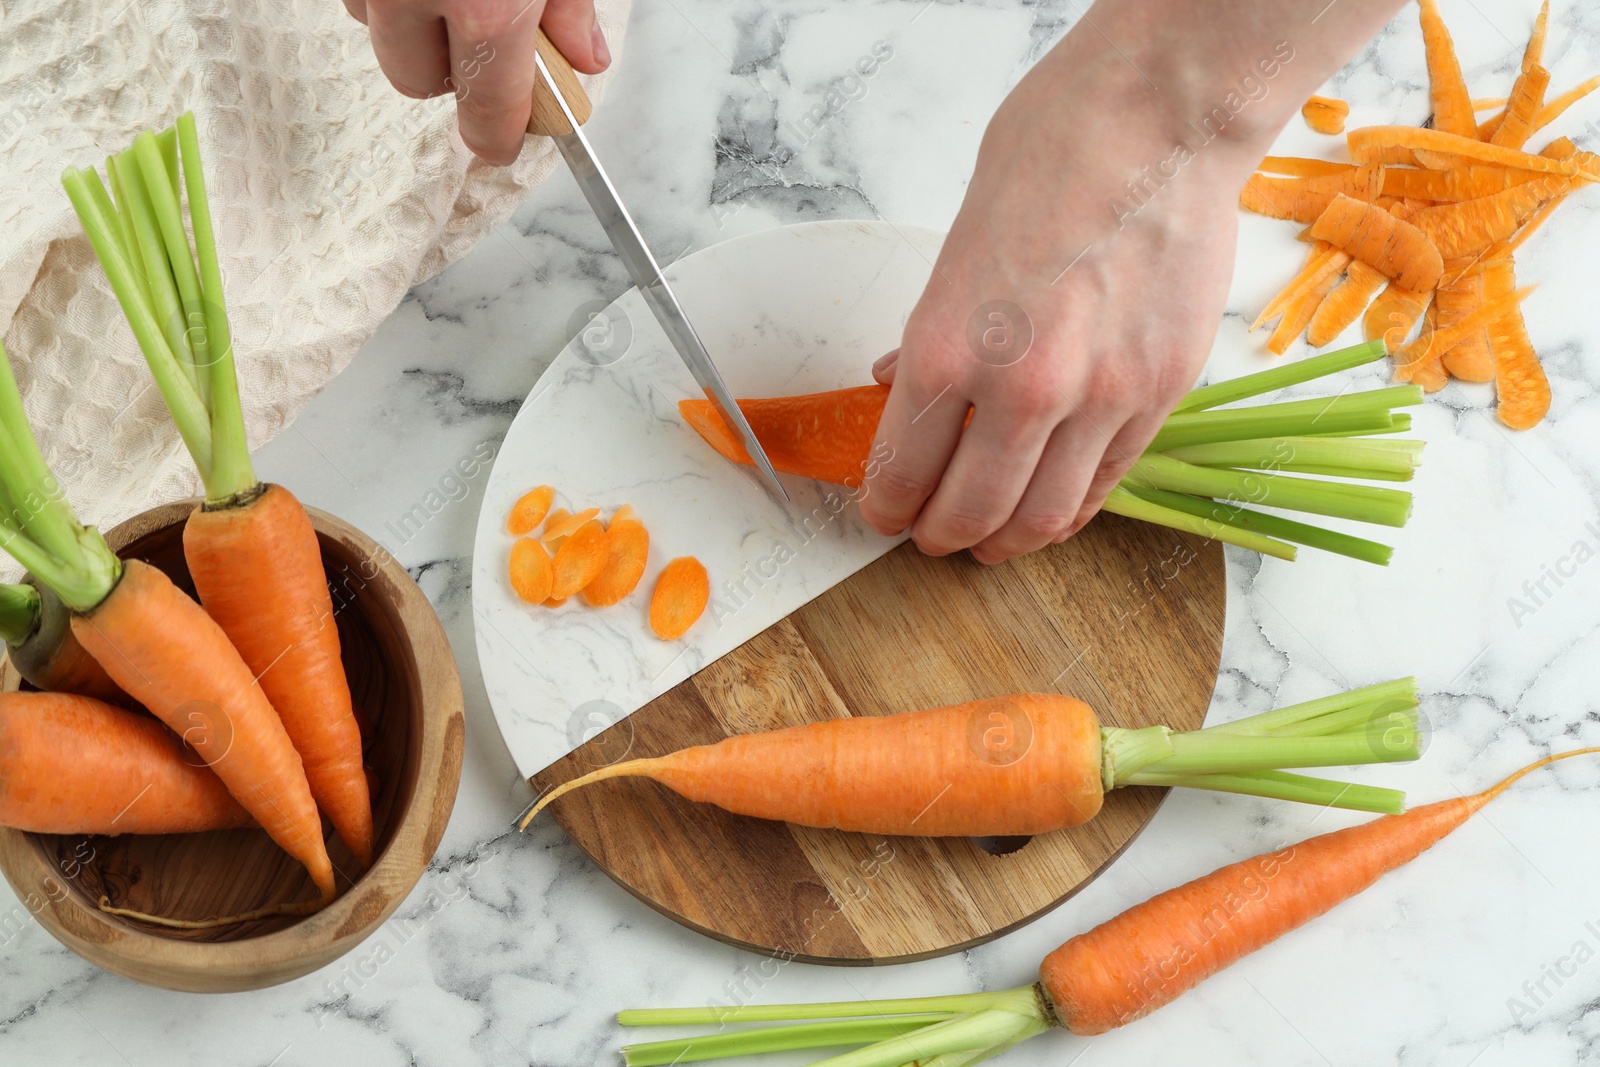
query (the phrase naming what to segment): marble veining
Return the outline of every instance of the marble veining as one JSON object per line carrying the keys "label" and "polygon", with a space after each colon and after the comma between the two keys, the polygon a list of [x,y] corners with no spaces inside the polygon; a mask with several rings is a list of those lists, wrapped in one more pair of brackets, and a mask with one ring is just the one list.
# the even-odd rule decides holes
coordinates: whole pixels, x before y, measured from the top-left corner
{"label": "marble veining", "polygon": [[[1175,796],[1109,871],[1058,911],[992,945],[940,960],[868,971],[772,964],[678,928],[609,882],[548,822],[520,837],[506,827],[530,794],[492,716],[474,639],[472,551],[492,460],[534,384],[590,315],[623,296],[629,285],[572,182],[559,173],[476,251],[413,293],[345,372],[258,458],[260,472],[377,535],[414,574],[445,619],[469,701],[466,765],[456,810],[432,868],[386,928],[335,966],[275,989],[213,998],[167,993],[101,973],[58,946],[0,886],[0,1064],[564,1065],[612,1062],[623,1037],[610,1015],[624,1006],[896,996],[1012,986],[1028,980],[1047,948],[1138,900],[1222,864],[1356,819],[1227,795]],[[1597,698],[1600,483],[1600,336],[1592,312],[1600,202],[1580,194],[1519,255],[1524,278],[1543,282],[1527,313],[1556,390],[1552,418],[1535,432],[1511,434],[1486,414],[1486,387],[1454,385],[1417,412],[1417,434],[1429,441],[1415,512],[1386,571],[1308,552],[1295,565],[1229,553],[1227,634],[1212,716],[1227,717],[1402,674],[1417,673],[1434,734],[1420,764],[1358,771],[1361,781],[1402,782],[1419,801],[1459,794],[1553,747],[1600,742]],[[652,245],[666,262],[745,233],[821,218],[874,219],[942,231],[958,206],[985,121],[1026,66],[1082,14],[1083,0],[865,0],[857,3],[637,2],[624,63],[591,132]],[[1599,1062],[1600,856],[1586,835],[1600,791],[1600,767],[1576,761],[1527,781],[1417,863],[1139,1023],[1092,1041],[1045,1035],[997,1062],[1023,1065],[1142,1063],[1489,1067]],[[1233,375],[1261,366],[1261,338],[1243,327],[1299,261],[1290,226],[1245,218],[1229,304],[1207,374]],[[1425,119],[1426,79],[1413,7],[1332,84],[1358,123]],[[1501,95],[1538,3],[1442,1],[1476,95]],[[1559,90],[1600,70],[1600,9],[1553,0],[1548,58]],[[781,140],[881,41],[893,54],[802,143]],[[1593,151],[1600,99],[1575,107],[1559,127]],[[1293,122],[1279,151],[1326,154],[1337,147]],[[617,467],[593,496],[624,490]]]}

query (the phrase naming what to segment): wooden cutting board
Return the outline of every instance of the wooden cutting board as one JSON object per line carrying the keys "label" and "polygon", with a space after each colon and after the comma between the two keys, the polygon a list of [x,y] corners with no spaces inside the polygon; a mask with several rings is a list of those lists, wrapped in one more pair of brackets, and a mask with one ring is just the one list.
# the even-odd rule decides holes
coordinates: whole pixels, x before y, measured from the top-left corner
{"label": "wooden cutting board", "polygon": [[[1218,543],[1104,514],[1065,544],[995,567],[978,566],[966,554],[935,560],[905,543],[533,777],[540,791],[620,759],[653,756],[739,733],[850,715],[887,714],[1023,691],[1068,693],[1090,702],[1106,725],[1199,728],[1208,706],[1220,657],[1225,601],[1223,554]],[[641,900],[692,929],[748,950],[820,964],[884,964],[929,958],[983,943],[1035,919],[1076,893],[1124,849],[1153,815],[1167,791],[1147,788],[1117,789],[1091,824],[1034,838],[1018,850],[995,856],[969,839],[889,838],[799,827],[738,816],[686,800],[653,782],[622,778],[574,792],[551,806],[561,825],[602,870]]]}

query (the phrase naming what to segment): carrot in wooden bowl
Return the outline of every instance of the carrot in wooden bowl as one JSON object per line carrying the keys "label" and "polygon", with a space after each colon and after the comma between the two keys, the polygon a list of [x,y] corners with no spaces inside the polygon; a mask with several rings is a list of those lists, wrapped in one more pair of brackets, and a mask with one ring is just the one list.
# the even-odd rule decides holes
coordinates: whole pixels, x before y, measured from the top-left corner
{"label": "carrot in wooden bowl", "polygon": [[619,777],[648,777],[694,801],[711,803],[734,813],[809,826],[876,834],[918,836],[1000,836],[1041,834],[1088,822],[1099,812],[1105,791],[1132,785],[1188,786],[1377,811],[1400,811],[1403,793],[1283,773],[1283,769],[1411,760],[1418,757],[1415,682],[1409,677],[1197,731],[1179,734],[1162,725],[1133,730],[1103,727],[1088,704],[1059,694],[1021,694],[887,716],[852,717],[733,737],[660,756],[614,764],[560,785],[542,797],[522,821],[523,828],[545,807],[574,789]]}
{"label": "carrot in wooden bowl", "polygon": [[[142,133],[131,148],[106,160],[114,202],[94,171],[69,170],[62,180],[206,488],[205,503],[194,511],[183,533],[186,560],[204,608],[235,646],[293,741],[317,803],[363,867],[373,860],[373,822],[359,729],[340,654],[339,636],[317,535],[303,507],[287,488],[258,482],[250,462],[235,371],[233,346],[194,121],[186,112],[171,131]],[[186,197],[194,242],[192,250],[183,222],[179,193]]]}
{"label": "carrot in wooden bowl", "polygon": [[[38,506],[8,511],[0,520],[6,536],[1,546],[71,608],[73,635],[119,687],[183,737],[276,843],[308,869],[322,899],[291,907],[304,914],[332,900],[337,890],[317,811],[300,758],[282,722],[248,666],[219,624],[157,569],[137,560],[120,561],[97,531],[83,527],[59,491],[27,423],[9,360],[0,346],[0,491],[7,500],[28,500]],[[150,915],[149,921],[169,924],[175,920]]]}
{"label": "carrot in wooden bowl", "polygon": [[[1354,896],[1434,846],[1526,774],[1560,760],[1600,751],[1592,746],[1551,755],[1520,769],[1484,792],[1434,803],[1321,836],[1227,866],[1160,894],[1065,942],[1043,959],[1037,983],[1003,991],[948,996],[810,1004],[723,1006],[627,1010],[617,1015],[623,1026],[717,1025],[721,1033],[630,1045],[622,1050],[628,1067],[651,1067],[802,1048],[862,1046],[818,1063],[836,1067],[899,1067],[909,1063],[964,1067],[1056,1027],[1083,1036],[1101,1034],[1135,1021],[1173,1001],[1204,980]],[[726,1024],[761,1021],[795,1022],[785,1026],[729,1031]]]}
{"label": "carrot in wooden bowl", "polygon": [[247,826],[253,820],[214,772],[183,746],[177,735],[155,719],[87,697],[63,693],[14,692],[0,695],[0,825],[37,833],[60,834],[180,833]]}
{"label": "carrot in wooden bowl", "polygon": [[49,589],[29,584],[0,585],[0,638],[6,642],[11,663],[26,682],[43,691],[75,694],[126,707],[133,702],[78,642],[70,625],[70,612]]}

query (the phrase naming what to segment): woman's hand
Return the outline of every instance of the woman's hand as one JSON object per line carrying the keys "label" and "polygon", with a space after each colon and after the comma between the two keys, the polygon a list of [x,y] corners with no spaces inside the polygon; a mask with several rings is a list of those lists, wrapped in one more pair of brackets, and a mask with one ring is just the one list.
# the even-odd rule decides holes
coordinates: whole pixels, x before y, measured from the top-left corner
{"label": "woman's hand", "polygon": [[1319,36],[1294,39],[1283,19],[1308,17],[1272,0],[1126,0],[1099,4],[1015,87],[986,130],[973,178],[924,294],[908,319],[899,351],[879,361],[874,375],[892,385],[874,455],[885,455],[862,502],[863,515],[884,534],[908,529],[921,550],[938,556],[969,548],[980,562],[995,563],[1067,538],[1091,518],[1198,376],[1221,319],[1234,259],[1238,192],[1289,115],[1378,25],[1399,0],[1349,0],[1349,25],[1305,27]]}
{"label": "woman's hand", "polygon": [[343,0],[350,13],[370,29],[375,55],[392,84],[404,95],[422,99],[452,92],[457,98],[459,131],[468,148],[490,165],[509,165],[517,160],[531,112],[536,31],[542,25],[550,39],[576,70],[589,74],[599,73],[610,64],[609,50],[596,20],[592,0]]}

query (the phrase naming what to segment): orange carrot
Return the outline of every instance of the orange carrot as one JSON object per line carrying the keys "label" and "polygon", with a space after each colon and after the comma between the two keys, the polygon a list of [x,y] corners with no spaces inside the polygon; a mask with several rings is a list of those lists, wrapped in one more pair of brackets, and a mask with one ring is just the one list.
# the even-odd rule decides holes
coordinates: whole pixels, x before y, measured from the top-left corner
{"label": "orange carrot", "polygon": [[1565,111],[1600,87],[1600,76],[1595,76],[1585,81],[1543,105],[1534,118],[1530,132],[1538,132],[1560,117]]}
{"label": "orange carrot", "polygon": [[1316,132],[1329,135],[1337,135],[1343,132],[1350,108],[1348,102],[1313,94],[1302,107],[1302,116],[1308,127]]}
{"label": "orange carrot", "polygon": [[[1490,346],[1494,358],[1498,416],[1503,423],[1514,429],[1528,429],[1542,420],[1551,406],[1553,393],[1530,338],[1519,306],[1489,326]],[[1516,290],[1515,266],[1509,256],[1494,262],[1484,276],[1486,298],[1494,301]]]}
{"label": "orange carrot", "polygon": [[114,683],[95,659],[79,644],[70,627],[70,612],[52,590],[42,585],[0,586],[6,602],[5,620],[14,627],[5,635],[10,661],[21,677],[36,688],[44,691],[78,694],[123,707],[132,707],[136,703]]}
{"label": "orange carrot", "polygon": [[1460,157],[1463,165],[1474,162],[1491,164],[1565,176],[1583,176],[1588,180],[1594,180],[1577,161],[1557,160],[1480,141],[1473,137],[1453,135],[1439,130],[1404,126],[1371,126],[1352,130],[1346,135],[1351,156],[1359,163],[1412,164],[1417,161],[1415,153],[1420,150],[1446,157]]}
{"label": "orange carrot", "polygon": [[1336,278],[1352,262],[1349,255],[1324,241],[1313,240],[1305,263],[1301,270],[1266,306],[1250,328],[1252,332],[1274,318],[1284,314],[1290,306],[1319,288],[1330,278]]}
{"label": "orange carrot", "polygon": [[[786,397],[737,401],[776,470],[840,484],[858,484],[865,474],[863,457],[868,457],[889,390],[887,386],[873,385],[833,392]],[[737,463],[751,463],[741,440],[722,419],[708,399],[680,400],[678,409],[687,423],[722,455]]]}
{"label": "orange carrot", "polygon": [[535,538],[525,536],[518,539],[512,546],[509,565],[510,579],[514,591],[523,601],[534,604],[541,604],[549,599],[554,575],[550,555],[542,542]]}
{"label": "orange carrot", "polygon": [[[373,818],[363,765],[360,732],[342,662],[340,639],[317,534],[300,502],[283,486],[268,484],[249,502],[220,508],[197,507],[184,527],[184,552],[202,605],[236,647],[280,719],[301,758],[313,797],[363,868],[370,865],[373,853]],[[261,581],[270,575],[266,596]]]}
{"label": "orange carrot", "polygon": [[568,514],[562,508],[551,513],[540,536],[545,542],[559,542],[577,531],[586,524],[597,518],[601,509],[597,507],[591,507],[575,513]]}
{"label": "orange carrot", "polygon": [[248,826],[252,820],[213,772],[183,746],[177,736],[156,720],[80,695],[12,692],[0,696],[0,825],[37,833],[68,834],[178,833]]}
{"label": "orange carrot", "polygon": [[1415,380],[1414,376],[1424,363],[1441,359],[1443,355],[1475,331],[1484,328],[1502,318],[1511,310],[1515,308],[1532,292],[1534,287],[1527,287],[1487,301],[1448,328],[1438,327],[1427,331],[1395,352],[1396,378],[1402,381]]}
{"label": "orange carrot", "polygon": [[1542,106],[1550,78],[1550,71],[1541,65],[1536,64],[1530,68],[1525,68],[1519,76],[1500,122],[1492,129],[1489,139],[1492,144],[1520,150],[1531,134],[1537,113]]}
{"label": "orange carrot", "polygon": [[549,594],[550,599],[562,601],[583,588],[598,576],[606,564],[608,548],[604,526],[591,518],[575,528],[572,533],[563,538],[552,562],[552,578]]}
{"label": "orange carrot", "polygon": [[[1440,356],[1444,369],[1454,377],[1471,382],[1486,382],[1494,377],[1494,366],[1487,329],[1481,328],[1470,333]],[[1466,319],[1485,302],[1484,276],[1480,272],[1459,278],[1449,284],[1441,283],[1435,293],[1436,316],[1435,325],[1436,329],[1447,329]]]}
{"label": "orange carrot", "polygon": [[1383,274],[1365,263],[1357,261],[1351,263],[1344,280],[1321,301],[1311,319],[1307,331],[1307,341],[1313,348],[1328,345],[1360,317],[1374,296],[1388,282]]}
{"label": "orange carrot", "polygon": [[1271,354],[1281,356],[1304,333],[1314,317],[1315,313],[1338,284],[1339,276],[1338,272],[1329,272],[1309,291],[1293,299],[1285,309],[1277,326],[1269,337],[1266,347]]}
{"label": "orange carrot", "polygon": [[[1449,376],[1442,363],[1443,347],[1432,347],[1422,353],[1420,358],[1406,367],[1404,376],[1397,369],[1396,380],[1409,380],[1430,393],[1440,391],[1448,384]],[[1419,337],[1433,335],[1436,329],[1437,302],[1430,303],[1424,315],[1424,323]]]}
{"label": "orange carrot", "polygon": [[1539,176],[1535,172],[1482,164],[1472,164],[1464,167],[1441,170],[1418,170],[1395,167],[1384,168],[1384,195],[1441,202],[1454,202],[1478,199],[1533,180]]}
{"label": "orange carrot", "polygon": [[1439,251],[1424,233],[1415,226],[1378,207],[1338,194],[1312,228],[1312,237],[1325,241],[1373,267],[1405,288],[1422,291],[1434,288],[1442,272],[1442,259]]}
{"label": "orange carrot", "polygon": [[1524,775],[1557,760],[1600,751],[1584,747],[1540,759],[1481,793],[1442,801],[1313,838],[1286,849],[1235,863],[1161,894],[1066,942],[1047,957],[1041,969],[1041,985],[1062,1025],[1077,1035],[1095,1035],[1129,1023],[1172,1001],[1207,978],[1372,885],[1382,875],[1404,865],[1443,839]]}
{"label": "orange carrot", "polygon": [[618,603],[632,592],[640,580],[647,564],[649,535],[630,507],[624,506],[615,513],[605,529],[606,562],[600,573],[582,588],[581,593],[586,603],[593,607],[605,607]]}
{"label": "orange carrot", "polygon": [[1431,89],[1434,129],[1464,136],[1476,137],[1477,127],[1470,97],[1452,39],[1434,0],[1420,0],[1422,34]]}
{"label": "orange carrot", "polygon": [[1507,239],[1547,201],[1570,192],[1573,188],[1571,180],[1545,176],[1478,199],[1440,205],[1419,211],[1411,217],[1410,223],[1425,234],[1445,259],[1465,256]]}
{"label": "orange carrot", "polygon": [[137,560],[126,560],[121,578],[98,606],[71,621],[76,636],[119,685],[188,742],[272,839],[307,868],[325,903],[332,900],[336,889],[316,807],[300,759],[280,718],[221,627],[157,569]]}
{"label": "orange carrot", "polygon": [[1280,177],[1258,174],[1248,179],[1240,195],[1240,205],[1247,210],[1270,217],[1312,224],[1339,193],[1372,203],[1382,194],[1385,184],[1385,167],[1368,165],[1343,173],[1317,177]]}
{"label": "orange carrot", "polygon": [[1368,341],[1384,339],[1391,351],[1400,347],[1429,304],[1432,293],[1412,291],[1391,282],[1368,309],[1363,321],[1363,336]]}
{"label": "orange carrot", "polygon": [[508,516],[507,531],[514,536],[522,536],[532,532],[544,521],[551,508],[555,494],[554,487],[547,485],[542,485],[531,490],[525,494],[516,502]]}
{"label": "orange carrot", "polygon": [[1354,169],[1355,165],[1301,157],[1266,156],[1258,168],[1263,173],[1300,177],[1314,177],[1344,174]]}
{"label": "orange carrot", "polygon": [[702,615],[709,600],[709,579],[705,567],[695,557],[679,557],[669,562],[658,577],[649,608],[649,624],[655,635],[663,640],[676,640],[684,635]]}

